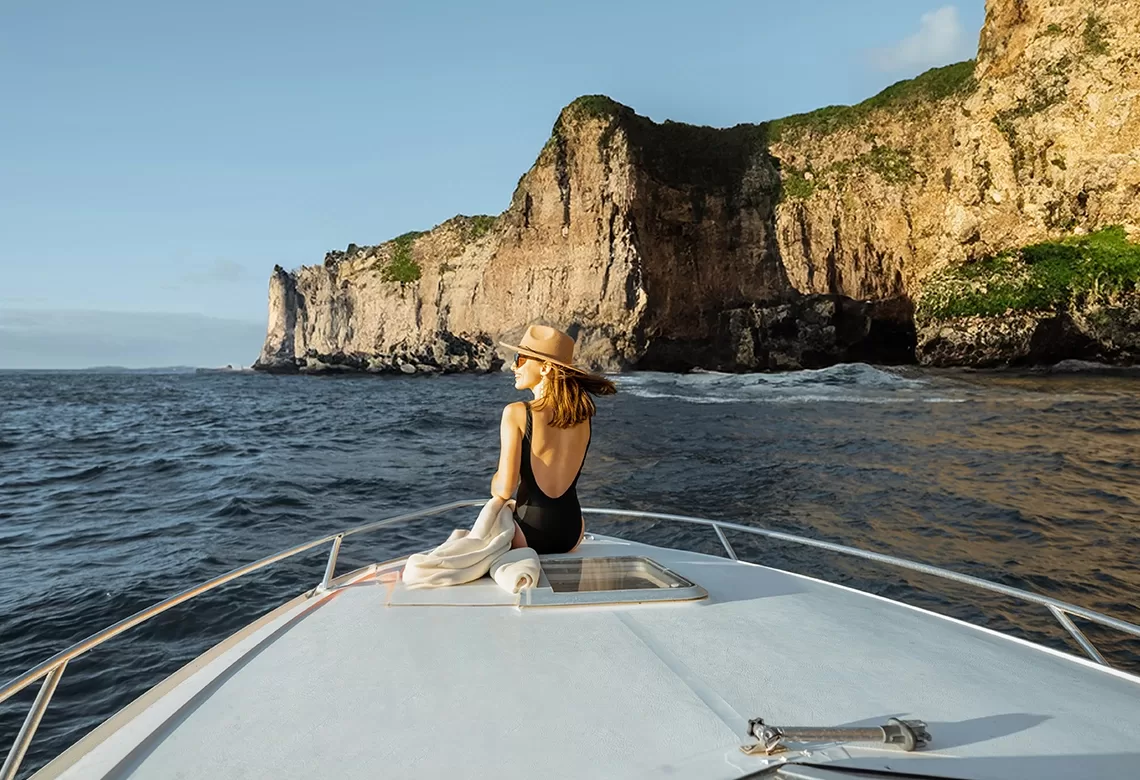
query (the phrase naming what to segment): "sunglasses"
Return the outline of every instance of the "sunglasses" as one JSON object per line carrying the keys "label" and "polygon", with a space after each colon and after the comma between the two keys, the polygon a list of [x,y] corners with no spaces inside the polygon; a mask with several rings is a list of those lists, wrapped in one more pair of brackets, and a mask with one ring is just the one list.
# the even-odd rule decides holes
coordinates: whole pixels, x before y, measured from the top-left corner
{"label": "sunglasses", "polygon": [[516,353],[513,360],[511,365],[515,368],[521,367],[529,358],[521,353]]}

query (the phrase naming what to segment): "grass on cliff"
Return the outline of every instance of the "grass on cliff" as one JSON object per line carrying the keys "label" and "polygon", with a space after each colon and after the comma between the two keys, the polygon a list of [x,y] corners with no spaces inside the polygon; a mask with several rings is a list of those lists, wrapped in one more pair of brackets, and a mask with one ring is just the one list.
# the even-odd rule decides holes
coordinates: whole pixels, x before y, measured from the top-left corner
{"label": "grass on cliff", "polygon": [[603,94],[580,96],[567,105],[560,113],[552,129],[551,134],[543,148],[543,152],[556,147],[563,141],[564,123],[585,119],[600,119],[611,120],[618,116],[631,117],[636,115],[634,111]]}
{"label": "grass on cliff", "polygon": [[813,195],[818,185],[813,175],[812,179],[807,178],[806,172],[792,169],[788,169],[782,183],[780,194],[782,200],[790,199],[797,200],[806,199]]}
{"label": "grass on cliff", "polygon": [[1088,235],[1067,237],[1058,241],[1040,243],[947,269],[927,281],[919,298],[916,313],[922,319],[943,319],[968,316],[996,316],[1013,312],[1055,311],[1083,305],[1111,304],[1122,296],[1136,293],[1140,282],[1140,244],[1128,241],[1123,227],[1113,226]]}
{"label": "grass on cliff", "polygon": [[630,109],[605,95],[599,94],[595,95],[584,95],[577,98],[563,109],[563,114],[577,114],[581,116],[593,118],[606,118],[630,111]]}
{"label": "grass on cliff", "polygon": [[380,272],[382,281],[398,281],[401,285],[416,281],[421,277],[421,268],[413,257],[412,250],[415,240],[425,233],[421,231],[411,231],[393,239],[391,252],[387,262],[379,261],[376,266]]}
{"label": "grass on cliff", "polygon": [[477,215],[470,218],[470,224],[467,237],[470,240],[476,240],[488,234],[494,226],[498,218],[490,215]]}
{"label": "grass on cliff", "polygon": [[823,135],[861,123],[872,112],[883,109],[904,110],[909,107],[925,105],[951,97],[970,93],[977,86],[973,76],[975,60],[966,61],[929,70],[912,79],[898,82],[888,87],[876,95],[853,106],[829,106],[810,112],[775,120],[769,123],[769,137],[773,142],[787,136],[811,132]]}
{"label": "grass on cliff", "polygon": [[[556,165],[564,169],[566,124],[584,119],[603,119],[610,123],[599,139],[599,147],[605,147],[619,123],[627,135],[638,161],[657,180],[691,185],[704,192],[731,193],[760,157],[769,156],[770,144],[784,135],[805,132],[826,133],[864,121],[873,111],[884,109],[902,111],[912,106],[927,105],[974,89],[973,60],[931,70],[915,78],[895,84],[855,106],[834,106],[761,124],[742,124],[729,128],[716,128],[669,121],[657,123],[604,95],[583,95],[564,107],[542,152],[558,154]],[[875,143],[869,152],[815,171],[785,169],[781,198],[802,199],[860,172],[871,171],[890,184],[912,182],[917,176],[910,151]],[[602,148],[602,158],[606,160],[606,149]]]}
{"label": "grass on cliff", "polygon": [[1107,54],[1109,49],[1106,37],[1108,30],[1108,25],[1104,22],[1094,13],[1090,12],[1087,17],[1082,33],[1086,51],[1094,55],[1102,55]]}
{"label": "grass on cliff", "polygon": [[914,180],[919,175],[913,164],[911,152],[877,144],[867,152],[853,158],[839,161],[822,168],[812,170],[810,179],[807,171],[790,168],[785,169],[780,199],[806,199],[819,189],[830,189],[833,184],[844,184],[849,177],[865,171],[873,172],[890,184],[905,184]]}

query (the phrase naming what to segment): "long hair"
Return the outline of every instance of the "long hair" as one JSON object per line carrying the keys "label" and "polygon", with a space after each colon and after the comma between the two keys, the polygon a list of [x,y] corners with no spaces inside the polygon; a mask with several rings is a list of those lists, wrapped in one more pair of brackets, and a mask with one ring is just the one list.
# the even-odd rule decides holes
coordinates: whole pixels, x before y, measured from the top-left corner
{"label": "long hair", "polygon": [[590,418],[596,413],[596,407],[590,395],[602,396],[616,394],[616,387],[613,382],[600,375],[579,372],[566,369],[554,363],[549,363],[550,369],[545,378],[546,385],[544,393],[531,407],[536,410],[552,408],[551,425],[558,428],[569,428]]}

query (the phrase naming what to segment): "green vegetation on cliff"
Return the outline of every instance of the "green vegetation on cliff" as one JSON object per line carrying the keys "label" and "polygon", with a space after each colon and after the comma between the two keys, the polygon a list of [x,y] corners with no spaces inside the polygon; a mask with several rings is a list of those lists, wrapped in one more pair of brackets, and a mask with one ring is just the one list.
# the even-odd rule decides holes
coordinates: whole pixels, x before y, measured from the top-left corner
{"label": "green vegetation on cliff", "polygon": [[562,116],[576,114],[580,116],[592,118],[606,118],[633,111],[631,109],[605,95],[583,95],[573,101],[563,109]]}
{"label": "green vegetation on cliff", "polygon": [[1013,162],[1015,171],[1021,167],[1025,159],[1035,151],[1025,147],[1019,142],[1018,129],[1021,120],[1047,110],[1065,101],[1068,95],[1069,73],[1073,66],[1073,59],[1066,54],[1034,72],[1028,93],[1019,99],[1015,105],[996,113],[992,120],[999,130],[1005,137],[1013,152]]}
{"label": "green vegetation on cliff", "polygon": [[476,240],[488,234],[496,223],[497,217],[488,215],[477,215],[470,218],[470,223],[467,236],[468,240]]}
{"label": "green vegetation on cliff", "polygon": [[543,148],[543,152],[556,147],[564,142],[565,125],[570,122],[591,119],[610,120],[610,127],[601,140],[601,145],[605,144],[612,133],[615,124],[614,120],[619,117],[636,117],[635,112],[630,108],[604,95],[582,95],[563,108],[555,122],[551,134]]}
{"label": "green vegetation on cliff", "polygon": [[1057,241],[1040,243],[946,269],[927,280],[918,301],[916,313],[920,318],[937,320],[966,316],[999,316],[1009,312],[1052,311],[1090,304],[1111,304],[1124,295],[1136,293],[1140,282],[1140,244],[1128,241],[1123,227],[1113,226],[1088,235],[1068,237]]}
{"label": "green vegetation on cliff", "polygon": [[859,156],[852,162],[856,165],[860,165],[877,174],[885,181],[892,184],[912,181],[918,174],[912,164],[912,157],[910,152],[883,145],[874,145],[870,151]]}
{"label": "green vegetation on cliff", "polygon": [[975,60],[966,61],[929,70],[912,79],[898,82],[888,87],[876,95],[853,106],[829,106],[809,112],[771,121],[768,125],[771,141],[777,141],[789,136],[809,132],[825,134],[863,122],[873,112],[879,110],[901,111],[927,105],[955,96],[966,95],[973,91],[976,85],[973,75]]}
{"label": "green vegetation on cliff", "polygon": [[1108,53],[1108,45],[1106,39],[1106,35],[1108,31],[1108,25],[1104,22],[1094,13],[1090,12],[1087,17],[1082,35],[1086,51],[1094,55],[1103,55]]}
{"label": "green vegetation on cliff", "polygon": [[839,161],[817,170],[801,170],[785,168],[781,199],[806,199],[816,191],[829,189],[834,185],[843,185],[850,176],[869,171],[878,175],[886,182],[892,184],[907,183],[914,180],[918,174],[912,164],[911,154],[907,151],[876,144],[869,151],[850,159]]}
{"label": "green vegetation on cliff", "polygon": [[[825,134],[866,121],[874,111],[913,112],[948,98],[965,96],[975,88],[973,59],[957,64],[931,69],[915,78],[897,83],[855,106],[833,106],[761,124],[742,124],[729,128],[716,128],[669,121],[658,123],[603,95],[584,95],[571,102],[561,112],[543,151],[555,153],[560,171],[566,167],[566,140],[573,122],[601,120],[607,124],[598,139],[602,160],[608,159],[608,145],[619,128],[623,130],[639,163],[657,180],[693,186],[703,191],[734,194],[746,172],[766,157],[774,170],[779,166],[769,153],[770,143],[804,133]],[[806,199],[819,190],[843,185],[849,177],[874,173],[890,184],[907,184],[918,176],[910,150],[873,142],[868,151],[850,159],[839,161],[820,169],[784,167],[781,199]]]}
{"label": "green vegetation on cliff", "polygon": [[814,174],[804,171],[788,169],[785,174],[782,184],[781,193],[781,200],[791,199],[800,200],[809,198],[818,189]]}
{"label": "green vegetation on cliff", "polygon": [[376,267],[380,272],[383,281],[393,281],[398,282],[402,285],[418,280],[421,275],[421,268],[412,255],[412,248],[416,239],[425,234],[421,231],[411,231],[393,239],[391,252],[386,263],[382,261],[377,262]]}
{"label": "green vegetation on cliff", "polygon": [[[770,143],[784,135],[808,131],[825,133],[863,121],[876,109],[904,110],[968,92],[974,88],[973,60],[930,70],[911,80],[899,82],[855,106],[835,106],[762,124],[740,124],[730,128],[716,128],[669,121],[658,123],[603,95],[585,95],[574,100],[561,111],[543,151],[558,155],[557,165],[565,168],[566,138],[572,123],[601,119],[608,124],[597,140],[603,160],[609,156],[606,147],[619,127],[624,131],[640,164],[657,180],[673,183],[683,183],[705,191],[734,192],[747,171],[760,159],[767,158],[775,170],[776,162],[769,154]],[[876,143],[867,152],[819,170],[783,170],[782,198],[805,199],[818,190],[842,183],[850,176],[872,171],[890,184],[911,182],[917,175],[910,151]]]}

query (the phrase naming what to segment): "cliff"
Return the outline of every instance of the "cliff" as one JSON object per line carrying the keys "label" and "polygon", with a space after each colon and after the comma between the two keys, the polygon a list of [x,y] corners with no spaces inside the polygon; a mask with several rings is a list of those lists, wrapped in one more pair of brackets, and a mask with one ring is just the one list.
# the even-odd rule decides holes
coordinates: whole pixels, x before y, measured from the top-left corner
{"label": "cliff", "polygon": [[[381,245],[328,253],[323,264],[271,276],[269,329],[258,367],[264,370],[485,371],[499,366],[495,343],[536,320],[560,326],[578,338],[581,360],[601,369],[709,367],[730,370],[808,367],[843,361],[973,363],[993,321],[1009,329],[1010,317],[922,305],[934,285],[945,298],[956,269],[1046,241],[1062,241],[1112,224],[1134,233],[1140,192],[1140,113],[1136,113],[1140,0],[1096,4],[1043,0],[989,0],[976,61],[936,69],[855,106],[830,108],[771,122],[723,129],[654,122],[602,96],[581,97],[563,110],[533,167],[522,176],[506,211],[496,217],[456,217],[424,233],[410,233]],[[1117,306],[1126,324],[1133,308],[1127,280],[1113,301],[1068,296],[1023,312],[1030,335],[1065,308]],[[1016,338],[981,362],[1027,361],[1042,353],[1018,351]],[[1134,359],[1130,348],[1093,353],[1120,362]]]}

